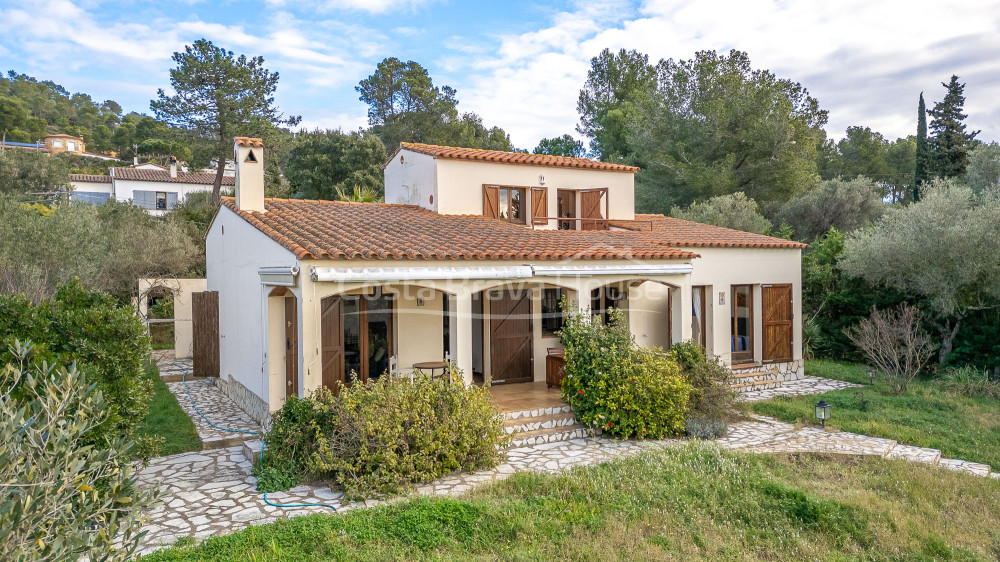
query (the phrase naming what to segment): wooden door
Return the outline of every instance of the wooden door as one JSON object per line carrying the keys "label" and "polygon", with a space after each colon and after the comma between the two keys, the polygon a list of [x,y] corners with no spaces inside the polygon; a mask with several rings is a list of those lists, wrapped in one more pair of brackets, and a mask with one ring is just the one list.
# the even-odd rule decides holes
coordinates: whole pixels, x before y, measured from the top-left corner
{"label": "wooden door", "polygon": [[790,284],[762,285],[763,361],[768,362],[778,362],[791,361],[793,356],[792,347],[793,321],[792,288]]}
{"label": "wooden door", "polygon": [[[602,208],[602,202],[605,200],[606,190],[602,189],[586,190],[580,192],[581,204],[581,219],[604,219],[605,218]],[[581,220],[581,230],[608,230],[608,224],[606,221]]]}
{"label": "wooden door", "polygon": [[339,392],[340,384],[344,382],[343,305],[343,299],[337,295],[325,298],[321,302],[321,319],[320,317],[322,376],[322,386],[332,389],[335,393]]}
{"label": "wooden door", "polygon": [[219,314],[219,293],[214,291],[192,292],[193,365],[194,376],[205,377],[218,377],[220,372]]}
{"label": "wooden door", "polygon": [[492,291],[487,295],[490,300],[490,352],[492,384],[530,382],[534,380],[532,365],[532,343],[530,290],[514,291]]}
{"label": "wooden door", "polygon": [[285,304],[285,332],[286,340],[285,363],[286,384],[285,391],[286,401],[288,396],[298,396],[298,390],[299,386],[298,381],[298,335],[297,302],[295,296],[286,296],[284,300]]}

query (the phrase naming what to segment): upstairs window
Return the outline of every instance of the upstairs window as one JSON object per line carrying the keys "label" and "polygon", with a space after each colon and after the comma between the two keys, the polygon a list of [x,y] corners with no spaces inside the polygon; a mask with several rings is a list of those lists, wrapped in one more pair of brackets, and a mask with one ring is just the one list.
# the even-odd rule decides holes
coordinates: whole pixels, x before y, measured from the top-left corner
{"label": "upstairs window", "polygon": [[504,220],[518,224],[526,224],[526,188],[503,186],[494,186],[486,185],[484,189],[484,195],[483,212],[486,217]]}

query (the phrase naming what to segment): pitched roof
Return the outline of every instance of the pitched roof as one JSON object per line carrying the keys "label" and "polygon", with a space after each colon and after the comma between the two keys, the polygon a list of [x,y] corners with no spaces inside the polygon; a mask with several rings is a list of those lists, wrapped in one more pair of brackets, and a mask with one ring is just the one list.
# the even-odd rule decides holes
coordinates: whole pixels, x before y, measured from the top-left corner
{"label": "pitched roof", "polygon": [[650,233],[666,244],[679,247],[744,247],[767,248],[805,248],[809,245],[800,242],[700,223],[656,214],[635,214],[635,221],[610,220],[610,226],[637,232]]}
{"label": "pitched roof", "polygon": [[69,174],[69,178],[71,182],[94,183],[111,183],[112,179],[110,175],[87,174]]}
{"label": "pitched roof", "polygon": [[516,164],[553,167],[562,167],[633,173],[639,171],[638,167],[579,158],[478,149],[431,145],[419,143],[409,143],[403,142],[400,148],[440,158]]}
{"label": "pitched roof", "polygon": [[699,254],[674,248],[650,237],[647,233],[620,231],[579,231],[537,230],[480,216],[462,215],[441,215],[416,206],[328,201],[265,199],[265,213],[236,210],[235,198],[223,197],[223,204],[261,231],[302,259],[526,260],[603,259],[693,259]]}
{"label": "pitched roof", "polygon": [[[176,183],[210,185],[214,185],[216,173],[182,172],[178,171],[175,177],[171,177],[169,170],[141,169],[118,167],[111,168],[113,177],[119,180]],[[235,177],[225,175],[222,179],[222,186],[235,186]]]}

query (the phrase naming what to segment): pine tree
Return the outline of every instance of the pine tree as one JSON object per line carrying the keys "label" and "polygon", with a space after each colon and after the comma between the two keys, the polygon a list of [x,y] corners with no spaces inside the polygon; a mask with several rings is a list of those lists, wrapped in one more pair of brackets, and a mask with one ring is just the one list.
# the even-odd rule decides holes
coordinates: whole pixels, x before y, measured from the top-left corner
{"label": "pine tree", "polygon": [[913,186],[913,198],[914,202],[919,201],[919,185],[928,180],[927,168],[929,152],[927,137],[926,109],[922,91],[919,98],[918,111],[918,117],[915,162],[915,170]]}
{"label": "pine tree", "polygon": [[928,172],[931,177],[961,177],[965,175],[968,162],[968,153],[972,142],[979,131],[967,133],[963,120],[968,116],[962,112],[965,100],[964,93],[964,84],[958,83],[958,77],[954,74],[948,84],[942,83],[947,89],[944,99],[936,104],[929,112],[932,118],[930,126],[934,136],[930,144],[931,151],[928,163]]}

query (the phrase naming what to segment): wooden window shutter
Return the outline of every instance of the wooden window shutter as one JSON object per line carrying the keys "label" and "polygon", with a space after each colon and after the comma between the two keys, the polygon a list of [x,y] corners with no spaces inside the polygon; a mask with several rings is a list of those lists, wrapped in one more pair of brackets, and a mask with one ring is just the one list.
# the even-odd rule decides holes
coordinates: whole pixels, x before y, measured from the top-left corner
{"label": "wooden window shutter", "polygon": [[547,189],[542,187],[533,187],[531,190],[531,198],[532,218],[533,224],[545,225],[548,221],[544,218],[535,218],[538,217],[548,217],[547,208]]}
{"label": "wooden window shutter", "polygon": [[[601,208],[601,204],[606,192],[602,189],[580,191],[581,201],[581,218],[586,219],[601,219],[605,218]],[[605,221],[589,221],[585,220],[581,222],[581,230],[606,230],[609,224]]]}
{"label": "wooden window shutter", "polygon": [[344,369],[343,303],[343,299],[337,295],[325,298],[321,302],[320,332],[321,342],[321,371],[322,385],[339,394],[340,384],[345,382]]}
{"label": "wooden window shutter", "polygon": [[792,342],[793,325],[792,287],[789,283],[779,285],[763,285],[761,291],[762,302],[763,352],[763,362],[784,362],[793,360]]}
{"label": "wooden window shutter", "polygon": [[499,218],[499,189],[495,186],[483,185],[483,215],[487,218],[491,218],[495,219]]}

